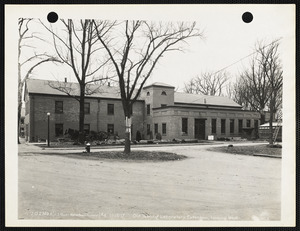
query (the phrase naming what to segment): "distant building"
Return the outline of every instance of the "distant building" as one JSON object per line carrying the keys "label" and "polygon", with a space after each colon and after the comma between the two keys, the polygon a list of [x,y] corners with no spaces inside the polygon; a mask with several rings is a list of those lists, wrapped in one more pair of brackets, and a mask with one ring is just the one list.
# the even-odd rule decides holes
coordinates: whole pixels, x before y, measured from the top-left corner
{"label": "distant building", "polygon": [[[137,102],[133,105],[132,114],[132,139],[134,140],[136,136],[136,132],[140,131],[143,139],[150,139],[155,138],[157,133],[161,134],[163,139],[208,139],[208,136],[214,136],[215,139],[225,137],[235,137],[256,138],[258,135],[259,120],[260,116],[258,112],[248,111],[242,110],[242,107],[227,97],[199,95],[175,92],[173,86],[162,83],[154,83],[144,88]],[[78,101],[57,90],[54,89],[49,86],[49,81],[43,80],[31,79],[26,82],[25,93],[24,97],[26,106],[25,119],[25,136],[28,141],[34,141],[47,138],[47,113],[50,113],[50,133],[51,141],[63,136],[65,129],[78,129],[79,113],[79,105]],[[124,138],[125,124],[125,118],[118,88],[109,86],[101,86],[99,92],[86,97],[85,104],[85,131],[105,131],[113,134],[117,134],[120,138]],[[79,87],[78,83],[66,83],[71,85],[78,92]]]}

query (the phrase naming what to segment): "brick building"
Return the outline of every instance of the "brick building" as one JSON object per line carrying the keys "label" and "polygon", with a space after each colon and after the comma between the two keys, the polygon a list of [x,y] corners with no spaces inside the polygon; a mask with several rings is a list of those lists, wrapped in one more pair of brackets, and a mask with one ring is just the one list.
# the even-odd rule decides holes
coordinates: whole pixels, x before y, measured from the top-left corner
{"label": "brick building", "polygon": [[[257,134],[259,123],[259,113],[251,111],[242,110],[242,107],[226,97],[197,95],[184,93],[175,92],[174,87],[163,83],[154,83],[144,88],[137,102],[133,104],[132,115],[132,139],[135,139],[136,132],[140,131],[144,139],[148,139],[155,138],[156,134],[160,133],[163,139],[171,139],[175,138],[182,139],[207,139],[209,135],[215,138],[226,137],[240,137],[255,138]],[[66,129],[78,129],[79,113],[79,102],[75,99],[68,96],[64,93],[50,87],[49,84],[53,81],[32,79],[26,82],[25,93],[24,97],[25,103],[25,136],[27,141],[36,141],[47,138],[47,113],[50,112],[50,139],[54,140],[59,137],[61,137]],[[125,124],[125,120],[118,88],[109,86],[101,86],[99,91],[85,98],[85,131],[103,131],[118,135],[120,138],[124,138]],[[77,92],[79,87],[77,83],[64,83],[68,86]]]}

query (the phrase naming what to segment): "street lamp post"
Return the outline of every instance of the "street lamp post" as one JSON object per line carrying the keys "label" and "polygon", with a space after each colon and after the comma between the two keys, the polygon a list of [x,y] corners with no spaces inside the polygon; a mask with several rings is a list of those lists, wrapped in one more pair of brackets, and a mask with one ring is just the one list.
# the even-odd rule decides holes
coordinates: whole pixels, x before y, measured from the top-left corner
{"label": "street lamp post", "polygon": [[50,114],[48,111],[47,115],[48,119],[48,133],[47,146],[50,147]]}

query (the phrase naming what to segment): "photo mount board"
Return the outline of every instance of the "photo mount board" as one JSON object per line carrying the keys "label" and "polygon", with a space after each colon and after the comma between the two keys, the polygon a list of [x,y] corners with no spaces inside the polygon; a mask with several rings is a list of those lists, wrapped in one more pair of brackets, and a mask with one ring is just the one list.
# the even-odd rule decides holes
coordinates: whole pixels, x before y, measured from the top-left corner
{"label": "photo mount board", "polygon": [[[150,226],[188,226],[192,227],[227,226],[295,226],[295,220],[295,106],[295,5],[289,4],[269,4],[251,5],[247,4],[229,5],[224,4],[220,5],[198,4],[200,5],[5,5],[5,136],[5,145],[6,149],[5,158],[5,188],[6,204],[5,208],[6,220],[6,226],[14,227],[31,226],[67,227],[74,226],[99,227]],[[139,20],[168,22],[173,21],[184,21],[188,22],[195,21],[204,32],[204,38],[188,47],[184,54],[184,59],[173,56],[168,56],[168,61],[163,60],[158,68],[161,72],[155,72],[151,80],[164,82],[172,84],[177,88],[183,88],[184,82],[199,74],[214,70],[218,71],[224,68],[233,73],[234,77],[240,73],[249,63],[243,58],[250,54],[257,41],[269,42],[275,39],[279,39],[281,48],[280,56],[284,75],[283,82],[283,131],[281,169],[280,215],[281,219],[277,220],[260,220],[258,214],[251,220],[230,220],[224,216],[220,219],[210,219],[203,214],[202,218],[190,220],[186,217],[177,219],[172,214],[165,214],[165,218],[157,220],[154,215],[152,219],[116,219],[112,220],[98,219],[70,220],[62,219],[19,219],[18,214],[19,205],[18,196],[20,182],[18,180],[18,146],[15,141],[17,140],[17,119],[18,75],[17,71],[18,61],[18,18],[30,18],[46,20],[49,12],[56,12],[61,19],[82,19],[86,18],[110,20]],[[47,68],[35,72],[33,78],[43,76],[48,79],[52,77]],[[246,24],[241,16],[246,12],[251,12],[254,20]],[[195,60],[199,50],[203,51],[204,55]],[[47,211],[47,208],[41,208],[41,211]],[[119,218],[116,214],[120,214],[115,211],[115,218]],[[178,69],[173,67],[178,65]],[[191,213],[191,217],[196,215]]]}

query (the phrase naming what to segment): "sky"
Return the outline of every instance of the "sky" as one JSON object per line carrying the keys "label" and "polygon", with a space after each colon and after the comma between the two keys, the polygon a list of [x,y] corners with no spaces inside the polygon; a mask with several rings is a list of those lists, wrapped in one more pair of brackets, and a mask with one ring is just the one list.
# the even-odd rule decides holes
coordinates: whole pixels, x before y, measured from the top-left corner
{"label": "sky", "polygon": [[[280,43],[279,50],[283,64],[291,62],[290,58],[293,53],[294,31],[294,22],[293,7],[290,5],[203,5],[191,6],[187,5],[183,6],[174,5],[144,6],[136,6],[137,8],[128,6],[116,7],[108,5],[91,8],[87,8],[89,11],[88,18],[105,19],[135,19],[154,20],[177,21],[196,21],[198,29],[203,32],[203,38],[193,38],[188,40],[188,44],[184,46],[184,52],[177,51],[166,54],[159,62],[155,70],[146,85],[155,82],[163,82],[174,86],[178,91],[182,91],[185,83],[192,78],[205,72],[216,72],[222,69],[226,70],[230,78],[230,81],[234,81],[239,75],[249,64],[250,57],[246,58],[249,54],[253,53],[256,42],[261,41],[266,44],[278,39]],[[57,65],[45,64],[35,70],[33,74],[33,78],[46,79],[56,79],[63,80],[66,76],[70,82],[76,80],[70,68],[60,67]],[[78,7],[73,8],[74,12],[73,14],[66,10],[65,6],[57,7],[50,8],[57,13],[60,19],[75,18],[79,19],[87,17],[85,11],[79,11]],[[250,24],[242,21],[242,14],[247,11],[253,13],[253,20]],[[35,13],[32,17],[44,20],[47,13]],[[36,25],[32,29],[42,33],[46,32]],[[290,71],[284,71],[285,74]]]}

